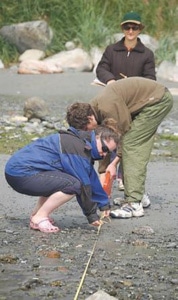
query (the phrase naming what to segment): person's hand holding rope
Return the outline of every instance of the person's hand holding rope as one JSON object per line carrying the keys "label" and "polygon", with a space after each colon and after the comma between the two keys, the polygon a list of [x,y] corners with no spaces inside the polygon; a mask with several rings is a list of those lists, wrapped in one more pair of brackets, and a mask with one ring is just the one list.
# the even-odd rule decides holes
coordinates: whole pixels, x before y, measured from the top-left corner
{"label": "person's hand holding rope", "polygon": [[90,224],[97,227],[98,227],[104,224],[105,223],[111,222],[110,221],[110,216],[109,218],[110,214],[110,210],[105,210],[107,211],[102,211],[100,217],[100,219],[95,221],[92,223]]}

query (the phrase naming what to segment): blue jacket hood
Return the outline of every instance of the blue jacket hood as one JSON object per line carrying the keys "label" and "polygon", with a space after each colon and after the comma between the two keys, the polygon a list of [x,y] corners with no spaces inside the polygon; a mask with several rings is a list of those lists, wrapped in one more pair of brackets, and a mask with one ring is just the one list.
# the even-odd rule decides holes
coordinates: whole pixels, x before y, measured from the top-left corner
{"label": "blue jacket hood", "polygon": [[92,131],[91,136],[91,144],[92,148],[91,151],[91,155],[94,160],[99,160],[103,158],[99,153],[97,147],[96,139],[96,135],[94,131]]}

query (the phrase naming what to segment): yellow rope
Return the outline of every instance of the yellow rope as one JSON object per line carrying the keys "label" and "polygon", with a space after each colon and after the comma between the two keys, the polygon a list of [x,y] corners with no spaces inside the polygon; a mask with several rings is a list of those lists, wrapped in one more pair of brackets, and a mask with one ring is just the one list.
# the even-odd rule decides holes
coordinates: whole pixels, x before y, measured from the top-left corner
{"label": "yellow rope", "polygon": [[[74,298],[74,300],[77,300],[78,298],[78,296],[82,287],[86,274],[91,260],[95,250],[97,242],[98,242],[98,239],[96,239],[91,252],[89,259],[86,266],[83,274],[78,288],[76,294]],[[97,236],[99,236],[100,231],[103,224],[106,223],[107,223],[106,221],[102,221],[98,228],[97,232]],[[110,218],[108,217],[108,223],[109,221],[110,223]],[[99,219],[103,219],[104,218],[103,216]]]}

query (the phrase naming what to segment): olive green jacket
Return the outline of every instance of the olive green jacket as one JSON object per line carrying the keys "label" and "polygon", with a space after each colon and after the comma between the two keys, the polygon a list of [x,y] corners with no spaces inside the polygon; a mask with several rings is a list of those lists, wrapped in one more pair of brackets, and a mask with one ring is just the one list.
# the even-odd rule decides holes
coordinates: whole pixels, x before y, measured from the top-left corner
{"label": "olive green jacket", "polygon": [[131,78],[122,79],[112,83],[103,88],[103,89],[96,97],[91,100],[91,104],[93,109],[95,113],[98,124],[100,124],[106,118],[113,118],[117,121],[120,133],[123,135],[129,130],[131,122],[134,118],[145,106],[149,105],[153,105],[161,100],[165,92],[165,86],[153,80],[139,77],[129,77]]}

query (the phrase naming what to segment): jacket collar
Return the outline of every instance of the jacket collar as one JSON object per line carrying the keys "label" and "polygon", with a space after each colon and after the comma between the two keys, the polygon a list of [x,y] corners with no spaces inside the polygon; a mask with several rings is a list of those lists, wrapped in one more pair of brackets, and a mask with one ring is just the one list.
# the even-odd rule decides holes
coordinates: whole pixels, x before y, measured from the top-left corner
{"label": "jacket collar", "polygon": [[79,138],[81,139],[90,141],[91,139],[91,133],[90,131],[86,131],[78,129],[77,129],[74,127],[70,126],[67,131],[74,134],[75,135]]}
{"label": "jacket collar", "polygon": [[91,155],[92,159],[97,160],[99,160],[103,158],[99,153],[97,148],[96,139],[95,131],[94,130],[90,131],[86,131],[78,130],[75,128],[70,126],[68,130],[68,131],[73,133],[74,134],[79,138],[83,140],[85,143],[85,149],[91,151]]}
{"label": "jacket collar", "polygon": [[67,131],[67,132],[71,133],[76,136],[80,139],[84,141],[85,145],[85,149],[87,150],[91,150],[92,146],[91,145],[91,133],[92,132],[88,131],[79,130],[71,126],[70,126]]}
{"label": "jacket collar", "polygon": [[[113,50],[116,51],[128,51],[124,44],[125,37],[122,38],[122,39],[113,45]],[[143,43],[141,42],[140,38],[137,38],[137,43],[135,47],[134,47],[132,51],[140,52],[144,52],[145,51],[145,47]]]}

